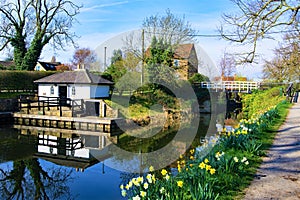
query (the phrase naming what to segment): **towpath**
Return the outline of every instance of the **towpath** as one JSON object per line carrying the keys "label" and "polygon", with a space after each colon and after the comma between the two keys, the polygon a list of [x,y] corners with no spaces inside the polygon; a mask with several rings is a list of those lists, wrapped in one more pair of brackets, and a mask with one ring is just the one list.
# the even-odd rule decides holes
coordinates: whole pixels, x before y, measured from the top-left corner
{"label": "towpath", "polygon": [[245,191],[244,200],[300,200],[300,103],[294,104],[290,110],[285,122],[279,129],[272,146],[269,150],[266,157],[263,158],[263,161],[256,174],[254,179],[250,185]]}

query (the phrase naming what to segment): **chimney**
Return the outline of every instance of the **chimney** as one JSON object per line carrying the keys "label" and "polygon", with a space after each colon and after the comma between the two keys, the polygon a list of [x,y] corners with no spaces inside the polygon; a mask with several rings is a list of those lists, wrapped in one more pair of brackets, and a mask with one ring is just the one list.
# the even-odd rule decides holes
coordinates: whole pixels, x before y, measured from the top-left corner
{"label": "chimney", "polygon": [[55,63],[56,61],[56,57],[54,56],[52,56],[51,61],[51,63]]}

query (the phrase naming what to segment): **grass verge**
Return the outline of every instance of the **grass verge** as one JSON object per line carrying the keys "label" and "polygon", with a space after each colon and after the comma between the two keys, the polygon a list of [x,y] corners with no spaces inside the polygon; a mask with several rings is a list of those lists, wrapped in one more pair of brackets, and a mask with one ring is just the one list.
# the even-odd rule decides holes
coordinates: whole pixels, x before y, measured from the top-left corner
{"label": "grass verge", "polygon": [[[282,102],[274,107],[270,107],[267,111],[249,119],[241,120],[238,127],[232,132],[223,132],[219,139],[214,138],[198,149],[192,149],[180,158],[177,162],[177,169],[164,169],[149,173],[142,177],[134,178],[125,185],[121,185],[121,191],[122,195],[130,199],[181,199],[205,200],[218,199],[240,199],[243,197],[245,188],[249,186],[254,177],[256,171],[262,161],[262,157],[265,156],[268,149],[272,144],[277,131],[284,121],[291,105],[286,102]],[[212,148],[208,154],[202,154],[204,146],[209,146],[209,143],[214,143]],[[159,179],[154,177],[160,177]]]}

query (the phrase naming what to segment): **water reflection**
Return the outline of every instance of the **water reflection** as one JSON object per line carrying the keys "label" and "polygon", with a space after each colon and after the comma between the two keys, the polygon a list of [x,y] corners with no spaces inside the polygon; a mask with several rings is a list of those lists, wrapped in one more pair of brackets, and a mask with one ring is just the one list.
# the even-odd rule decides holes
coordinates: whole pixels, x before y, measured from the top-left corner
{"label": "water reflection", "polygon": [[[104,199],[121,199],[119,185],[136,176],[136,174],[132,173],[121,172],[106,166],[120,166],[123,168],[139,168],[142,174],[149,167],[147,157],[143,157],[143,152],[150,152],[160,148],[171,141],[175,134],[177,129],[173,129],[163,130],[155,135],[157,138],[152,140],[146,139],[142,141],[138,138],[128,137],[123,136],[119,138],[114,137],[110,138],[97,132],[84,132],[28,126],[16,126],[12,128],[0,129],[0,192],[3,199],[87,199],[91,198]],[[201,118],[199,129],[192,146],[195,147],[200,144],[200,138],[206,135],[210,119],[209,115]],[[114,151],[112,147],[116,145],[136,154],[132,156],[127,157]],[[174,146],[178,149],[184,149],[188,148],[184,142],[180,142],[180,137]],[[189,130],[189,123],[188,125],[182,127],[187,134]],[[157,155],[156,159],[158,161],[164,158]]]}

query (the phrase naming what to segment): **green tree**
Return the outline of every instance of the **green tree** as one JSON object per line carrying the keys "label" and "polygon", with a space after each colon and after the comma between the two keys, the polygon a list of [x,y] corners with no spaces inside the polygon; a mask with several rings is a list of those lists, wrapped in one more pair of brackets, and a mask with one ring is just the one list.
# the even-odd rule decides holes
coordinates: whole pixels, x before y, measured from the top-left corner
{"label": "green tree", "polygon": [[2,22],[0,25],[0,50],[11,47],[13,48],[14,57],[14,61],[17,69],[22,70],[33,70],[35,65],[39,58],[44,46],[48,44],[52,41],[53,47],[63,49],[69,43],[75,44],[73,39],[76,35],[70,31],[75,21],[75,17],[79,12],[79,6],[68,0],[58,0],[48,1],[38,0],[34,1],[26,0],[23,1],[19,0],[11,0],[9,1],[1,1],[0,6],[0,18]]}
{"label": "green tree", "polygon": [[209,78],[207,76],[197,73],[193,75],[188,81],[191,83],[195,83],[208,82],[209,80]]}
{"label": "green tree", "polygon": [[275,32],[299,31],[299,14],[300,4],[298,0],[250,0],[230,0],[237,8],[237,12],[229,14],[224,14],[221,26],[220,26],[219,30],[223,38],[230,41],[249,46],[249,51],[236,54],[240,56],[240,60],[244,62],[253,62],[256,56],[256,52],[258,45],[258,41],[265,38],[272,38],[272,34]]}
{"label": "green tree", "polygon": [[113,50],[113,54],[111,58],[111,65],[116,63],[117,62],[122,60],[123,59],[123,55],[121,54],[123,54],[121,50],[122,49],[117,49],[119,50]]}
{"label": "green tree", "polygon": [[169,43],[165,42],[164,42],[162,38],[158,40],[154,35],[150,48],[149,49],[149,55],[147,55],[146,62],[146,67],[148,75],[149,81],[152,83],[168,83],[172,82],[176,80],[174,70],[171,69],[173,54],[172,47]]}

